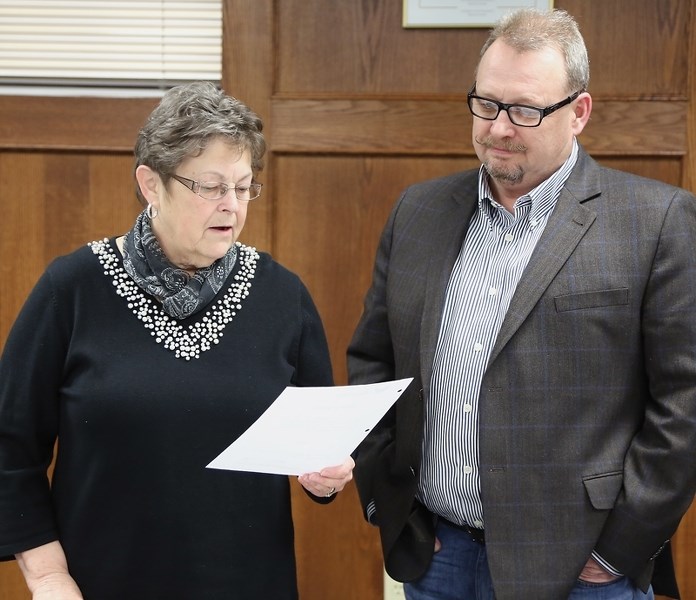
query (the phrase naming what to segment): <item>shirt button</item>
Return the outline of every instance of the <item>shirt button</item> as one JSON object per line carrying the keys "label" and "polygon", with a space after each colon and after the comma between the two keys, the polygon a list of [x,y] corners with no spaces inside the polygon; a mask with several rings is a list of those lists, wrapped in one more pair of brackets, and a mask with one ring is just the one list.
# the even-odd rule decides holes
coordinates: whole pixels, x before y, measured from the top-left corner
{"label": "shirt button", "polygon": [[483,522],[480,520],[476,519],[475,521],[474,519],[473,525],[475,528],[479,528],[479,529],[483,528]]}
{"label": "shirt button", "polygon": [[505,233],[504,240],[507,242],[512,242],[514,238],[514,237],[511,233],[507,233],[506,235]]}
{"label": "shirt button", "polygon": [[479,352],[482,351],[483,347],[483,345],[482,344],[477,342],[477,343],[474,344],[474,350],[475,352]]}
{"label": "shirt button", "polygon": [[473,470],[471,466],[464,466],[463,471],[466,474],[471,474]]}
{"label": "shirt button", "polygon": [[495,296],[497,293],[497,289],[494,287],[490,287],[489,290],[489,296]]}
{"label": "shirt button", "polygon": [[533,219],[530,223],[531,227],[533,228],[537,226],[538,225],[538,221],[535,219]]}
{"label": "shirt button", "polygon": [[473,409],[472,405],[468,403],[466,403],[465,405],[464,403],[463,409],[465,413],[470,413]]}

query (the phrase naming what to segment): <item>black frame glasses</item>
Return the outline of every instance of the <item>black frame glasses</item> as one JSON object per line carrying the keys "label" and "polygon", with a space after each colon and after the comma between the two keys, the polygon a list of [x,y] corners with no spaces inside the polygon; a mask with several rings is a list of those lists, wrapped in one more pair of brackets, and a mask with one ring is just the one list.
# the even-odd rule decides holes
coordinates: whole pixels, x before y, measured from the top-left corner
{"label": "black frame glasses", "polygon": [[[517,126],[526,127],[538,127],[544,118],[552,113],[574,101],[583,91],[579,90],[569,96],[565,99],[559,102],[543,108],[527,105],[514,103],[510,104],[497,101],[493,99],[476,95],[475,92],[476,85],[474,85],[468,93],[467,98],[467,102],[470,112],[476,117],[486,120],[493,121],[499,116],[501,110],[506,111],[511,122]],[[486,109],[490,111],[486,114],[479,114],[483,111],[481,104],[487,104]],[[494,115],[492,112],[495,106],[496,110]]]}
{"label": "black frame glasses", "polygon": [[213,201],[222,199],[230,190],[234,190],[236,198],[240,201],[248,201],[253,200],[259,197],[261,192],[262,187],[262,183],[251,183],[245,186],[230,185],[220,182],[216,182],[198,181],[172,174],[171,178],[177,181],[196,194],[204,199]]}

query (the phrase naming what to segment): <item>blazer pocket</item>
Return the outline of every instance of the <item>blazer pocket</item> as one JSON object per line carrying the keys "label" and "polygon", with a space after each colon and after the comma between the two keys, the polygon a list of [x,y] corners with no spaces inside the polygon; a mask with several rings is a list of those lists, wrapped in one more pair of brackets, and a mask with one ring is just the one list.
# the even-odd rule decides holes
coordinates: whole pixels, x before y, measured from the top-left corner
{"label": "blazer pocket", "polygon": [[615,289],[585,292],[554,297],[555,305],[557,312],[569,311],[582,309],[613,306],[618,305],[625,305],[629,303],[629,288],[619,288]]}
{"label": "blazer pocket", "polygon": [[616,471],[607,473],[585,477],[582,479],[591,503],[594,508],[600,510],[608,510],[612,509],[618,496],[623,484],[623,471]]}

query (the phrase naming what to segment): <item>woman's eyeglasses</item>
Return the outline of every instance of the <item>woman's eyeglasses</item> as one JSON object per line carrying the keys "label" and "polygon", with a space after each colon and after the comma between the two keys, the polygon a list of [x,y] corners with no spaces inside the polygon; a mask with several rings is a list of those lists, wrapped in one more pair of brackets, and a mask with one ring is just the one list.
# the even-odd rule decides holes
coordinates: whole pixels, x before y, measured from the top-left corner
{"label": "woman's eyeglasses", "polygon": [[243,201],[253,200],[259,197],[263,185],[259,183],[253,183],[246,185],[230,185],[220,182],[196,181],[173,174],[172,173],[171,177],[201,197],[207,200],[221,200],[230,190],[234,190],[235,195],[238,200]]}

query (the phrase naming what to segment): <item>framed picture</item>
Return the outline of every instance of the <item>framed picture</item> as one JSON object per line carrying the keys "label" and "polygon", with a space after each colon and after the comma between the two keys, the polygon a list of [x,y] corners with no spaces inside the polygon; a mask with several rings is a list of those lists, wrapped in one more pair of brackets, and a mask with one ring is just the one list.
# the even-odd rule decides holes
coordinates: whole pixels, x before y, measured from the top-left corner
{"label": "framed picture", "polygon": [[553,6],[553,0],[403,0],[403,28],[490,28],[506,13],[517,9],[527,7],[542,10],[551,10]]}

